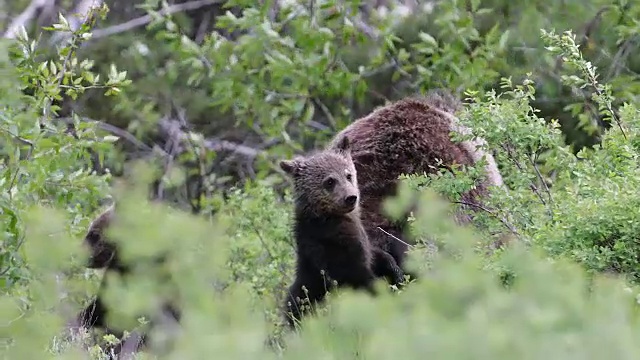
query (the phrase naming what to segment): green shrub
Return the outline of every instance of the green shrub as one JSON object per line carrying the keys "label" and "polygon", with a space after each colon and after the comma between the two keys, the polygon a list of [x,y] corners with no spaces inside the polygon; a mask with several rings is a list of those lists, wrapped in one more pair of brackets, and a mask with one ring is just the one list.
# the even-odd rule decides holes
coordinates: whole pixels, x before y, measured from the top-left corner
{"label": "green shrub", "polygon": [[[128,254],[151,255],[163,249],[172,249],[171,266],[174,276],[174,294],[184,300],[185,309],[182,332],[172,342],[152,343],[150,352],[156,358],[200,358],[214,354],[228,358],[347,358],[387,359],[393,356],[421,358],[426,354],[439,358],[509,359],[514,357],[601,358],[607,353],[625,359],[635,358],[640,350],[635,340],[638,335],[638,290],[619,279],[599,276],[589,278],[581,267],[566,261],[551,261],[520,245],[503,253],[497,264],[509,269],[514,279],[508,288],[503,286],[493,272],[481,269],[484,259],[471,246],[477,239],[469,229],[458,228],[442,214],[447,209],[429,190],[420,195],[421,205],[416,214],[416,224],[437,230],[436,234],[455,248],[454,252],[438,254],[433,260],[433,270],[422,272],[422,279],[399,293],[384,292],[376,299],[348,291],[333,294],[321,317],[309,318],[299,333],[286,335],[284,348],[276,352],[265,345],[269,327],[259,308],[265,304],[253,295],[252,280],[234,280],[228,271],[225,250],[233,246],[234,239],[224,235],[225,222],[208,222],[161,205],[146,204],[138,188],[117,191],[123,215],[127,220],[113,230],[137,239],[124,248]],[[0,312],[9,326],[1,329],[3,338],[10,337],[15,341],[6,358],[41,358],[62,323],[52,308],[57,308],[55,280],[49,271],[66,266],[65,252],[78,246],[70,241],[53,244],[44,236],[63,226],[64,218],[61,212],[37,207],[29,211],[29,262],[43,275],[31,285],[34,290],[33,305],[29,311],[21,314],[15,307],[14,300],[5,296],[0,303]],[[109,293],[108,301],[123,315],[154,307],[168,284],[148,273],[142,273],[126,282],[115,282]],[[61,359],[77,358],[79,349],[73,344],[51,350]],[[228,281],[226,289],[217,292],[211,284],[215,281]],[[155,332],[156,339],[163,333]]]}

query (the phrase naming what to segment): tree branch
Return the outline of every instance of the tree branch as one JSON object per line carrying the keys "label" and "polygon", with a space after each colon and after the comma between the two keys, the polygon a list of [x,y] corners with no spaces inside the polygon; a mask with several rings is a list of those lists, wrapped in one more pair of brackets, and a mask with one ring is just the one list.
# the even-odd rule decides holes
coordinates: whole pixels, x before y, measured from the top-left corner
{"label": "tree branch", "polygon": [[483,211],[489,214],[497,219],[511,232],[518,237],[519,234],[517,230],[514,225],[510,223],[507,219],[501,216],[495,212],[487,208],[482,205],[466,201],[452,201],[456,204],[469,206]]}
{"label": "tree branch", "polygon": [[[97,39],[124,32],[146,25],[154,20],[154,16],[148,14],[128,21],[120,24],[111,26],[106,28],[93,31],[92,38]],[[157,14],[162,16],[184,11],[195,10],[210,5],[222,3],[222,0],[196,0],[184,3],[172,5],[164,8],[157,12]]]}
{"label": "tree branch", "polygon": [[32,0],[28,7],[19,15],[13,20],[4,34],[3,37],[9,39],[14,39],[16,36],[19,29],[23,27],[26,28],[26,26],[35,16],[37,11],[55,0]]}
{"label": "tree branch", "polygon": [[[132,134],[125,130],[104,122],[84,117],[79,118],[82,122],[93,123],[100,129],[110,133],[126,140],[132,144],[140,149],[147,151],[152,151],[153,149],[148,145],[139,140]],[[69,117],[65,117],[57,119],[66,123],[67,124],[73,124],[73,118]]]}
{"label": "tree branch", "polygon": [[[203,142],[204,147],[212,151],[230,151],[249,158],[253,158],[265,154],[265,151],[248,146],[224,140],[208,138],[205,138]],[[181,126],[175,121],[166,118],[159,121],[159,125],[160,131],[166,134],[171,134],[175,132],[176,138],[181,142],[187,142],[189,135],[178,127]],[[176,128],[177,126],[177,130],[173,130]]]}

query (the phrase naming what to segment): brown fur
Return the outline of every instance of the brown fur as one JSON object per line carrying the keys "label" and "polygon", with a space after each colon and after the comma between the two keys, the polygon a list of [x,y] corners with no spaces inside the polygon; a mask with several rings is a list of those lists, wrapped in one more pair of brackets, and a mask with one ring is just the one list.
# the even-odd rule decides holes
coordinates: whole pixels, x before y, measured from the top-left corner
{"label": "brown fur", "polygon": [[295,282],[290,286],[286,300],[285,309],[292,314],[286,317],[287,323],[292,327],[295,320],[301,320],[302,313],[300,301],[310,300],[310,305],[322,301],[328,289],[332,288],[332,279],[340,286],[349,286],[356,289],[366,289],[369,293],[374,294],[373,282],[376,276],[388,276],[393,279],[402,278],[402,273],[391,256],[377,249],[372,249],[360,219],[359,192],[357,185],[357,174],[349,153],[349,140],[345,137],[334,150],[321,152],[292,160],[281,161],[280,166],[293,180],[295,195],[295,211],[293,231],[296,243],[297,258]]}
{"label": "brown fur", "polygon": [[123,265],[118,258],[116,246],[106,238],[106,231],[115,219],[115,205],[114,203],[95,218],[90,225],[84,240],[89,249],[90,253],[87,266],[89,268],[95,269],[119,267]]}
{"label": "brown fur", "polygon": [[[399,239],[404,239],[406,221],[392,222],[382,212],[382,203],[388,197],[396,194],[398,179],[401,174],[427,173],[432,174],[438,171],[438,161],[442,162],[442,167],[451,168],[455,164],[464,166],[473,164],[485,155],[489,164],[486,166],[487,182],[478,184],[476,188],[462,196],[464,202],[477,203],[486,190],[487,184],[502,186],[502,179],[492,156],[475,149],[476,145],[482,143],[481,139],[454,144],[450,135],[451,130],[468,134],[469,129],[459,124],[454,114],[462,105],[446,92],[434,92],[426,97],[404,99],[379,109],[364,117],[357,120],[338,133],[327,147],[328,150],[336,149],[346,136],[351,142],[351,155],[356,169],[359,175],[358,185],[361,193],[362,221],[372,244],[392,255],[401,267],[408,246],[381,231],[378,226]],[[461,223],[471,220],[460,213],[456,220]]]}
{"label": "brown fur", "polygon": [[[70,326],[74,330],[81,326],[87,328],[101,328],[119,338],[125,333],[121,330],[113,329],[108,322],[108,311],[102,299],[102,294],[106,286],[106,278],[109,273],[116,273],[121,276],[127,276],[131,271],[131,264],[125,264],[119,256],[117,246],[107,236],[108,229],[116,219],[116,205],[112,205],[95,218],[90,225],[84,240],[85,244],[89,249],[89,258],[86,267],[96,269],[106,269],[105,273],[96,297],[88,306],[79,313]],[[123,348],[123,344],[119,344],[112,349],[116,355],[123,356],[125,351],[136,351],[146,343],[146,334],[142,333],[140,337],[141,342],[131,345],[128,340]],[[167,301],[163,306],[160,318],[172,322],[177,322],[180,318],[180,311]],[[159,264],[165,259],[161,256],[152,260]]]}

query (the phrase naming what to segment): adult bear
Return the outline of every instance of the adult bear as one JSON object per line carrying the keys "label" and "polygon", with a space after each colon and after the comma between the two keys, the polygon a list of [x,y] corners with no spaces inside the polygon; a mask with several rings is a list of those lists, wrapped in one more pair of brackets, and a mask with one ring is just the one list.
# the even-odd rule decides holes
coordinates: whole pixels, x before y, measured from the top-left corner
{"label": "adult bear", "polygon": [[[397,239],[405,239],[406,221],[393,221],[384,215],[382,207],[385,198],[396,195],[399,176],[403,174],[425,173],[430,174],[436,173],[442,167],[449,168],[457,164],[463,166],[472,165],[486,156],[485,181],[478,183],[474,189],[462,195],[462,201],[477,205],[490,185],[503,186],[503,181],[493,156],[475,147],[485,142],[477,138],[471,141],[454,142],[451,137],[451,132],[467,134],[471,131],[459,123],[454,114],[461,108],[461,103],[449,93],[442,90],[435,90],[424,96],[406,98],[377,109],[370,114],[355,121],[337,134],[326,149],[337,149],[345,136],[349,138],[351,155],[358,175],[358,185],[361,195],[361,211],[362,221],[372,245],[390,253],[402,270],[408,245]],[[471,220],[460,213],[455,218],[460,223],[465,223]]]}

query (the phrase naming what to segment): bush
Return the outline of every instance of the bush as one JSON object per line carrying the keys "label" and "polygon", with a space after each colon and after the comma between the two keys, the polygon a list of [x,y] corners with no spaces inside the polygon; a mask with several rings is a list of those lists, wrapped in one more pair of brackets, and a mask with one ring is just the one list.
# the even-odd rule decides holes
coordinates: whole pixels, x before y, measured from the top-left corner
{"label": "bush", "polygon": [[[437,235],[456,250],[433,258],[433,271],[424,272],[422,278],[400,293],[384,293],[374,300],[362,294],[348,291],[332,295],[321,317],[309,318],[299,333],[285,336],[285,347],[275,352],[264,345],[270,330],[260,309],[270,303],[255,296],[250,280],[237,280],[229,273],[224,252],[234,241],[222,231],[228,224],[205,221],[160,205],[146,204],[138,189],[117,192],[126,222],[113,230],[136,239],[124,248],[130,254],[150,256],[164,249],[172,248],[173,293],[184,301],[185,309],[183,327],[173,343],[152,343],[151,352],[160,358],[200,358],[210,353],[232,358],[301,358],[351,357],[383,360],[392,356],[416,357],[428,353],[439,358],[512,358],[516,356],[602,358],[604,350],[621,358],[634,358],[639,349],[635,340],[638,330],[637,298],[640,293],[620,279],[598,276],[591,278],[578,266],[566,261],[551,261],[520,245],[505,252],[495,264],[508,268],[514,279],[506,288],[492,272],[481,269],[485,259],[470,246],[477,239],[469,229],[458,228],[440,212],[422,206],[416,214],[416,223],[437,230]],[[4,297],[0,309],[9,326],[2,329],[4,337],[11,337],[15,342],[7,354],[8,358],[41,357],[47,347],[60,359],[79,357],[76,345],[53,348],[47,346],[63,322],[50,308],[57,308],[55,280],[50,271],[68,266],[64,256],[69,249],[77,248],[77,243],[42,241],[64,223],[62,213],[38,206],[29,212],[29,262],[43,275],[31,283],[34,294],[29,312],[20,314],[12,298]],[[123,315],[133,315],[144,309],[151,309],[168,285],[149,273],[141,273],[126,282],[115,282],[107,301]],[[421,204],[438,204],[439,200],[426,190],[421,196]],[[211,282],[227,282],[225,289],[215,291]],[[446,210],[445,203],[437,207]],[[162,333],[154,333],[158,340]]]}

